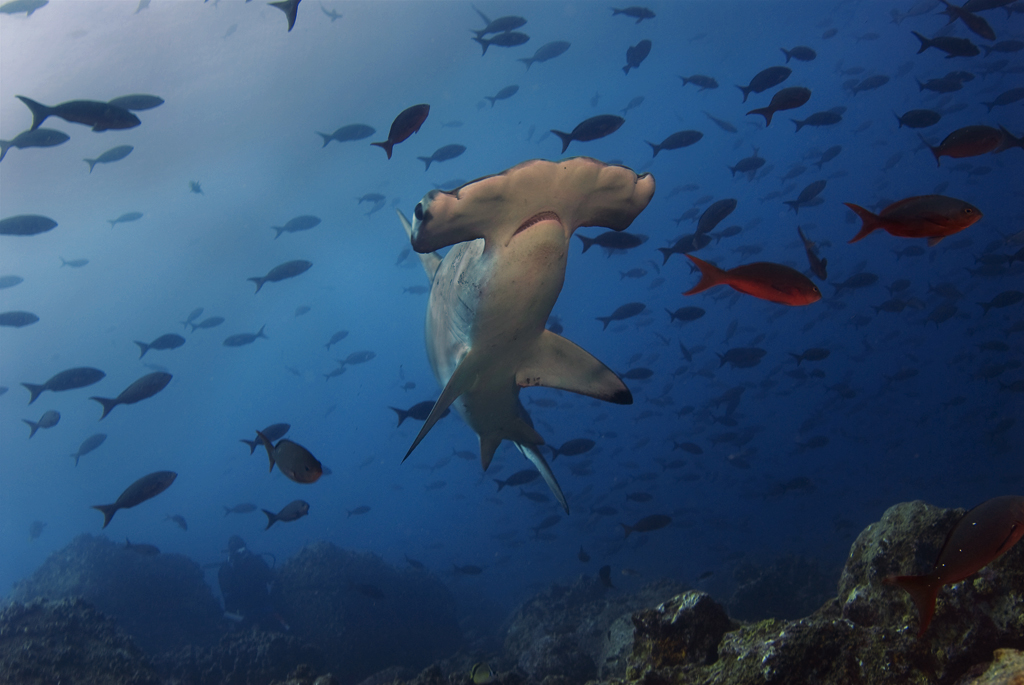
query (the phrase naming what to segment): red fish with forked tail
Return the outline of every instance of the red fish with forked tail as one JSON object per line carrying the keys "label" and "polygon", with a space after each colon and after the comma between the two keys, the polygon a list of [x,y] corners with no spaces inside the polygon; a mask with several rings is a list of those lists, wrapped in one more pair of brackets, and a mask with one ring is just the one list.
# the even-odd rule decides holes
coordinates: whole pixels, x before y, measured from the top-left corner
{"label": "red fish with forked tail", "polygon": [[883,579],[884,584],[900,586],[910,594],[918,610],[920,618],[919,637],[927,630],[934,614],[937,595],[942,586],[964,580],[995,560],[1015,545],[1024,535],[1024,496],[1003,496],[991,499],[968,511],[949,533],[932,571],[926,575],[910,576],[888,576]]}
{"label": "red fish with forked tail", "polygon": [[727,285],[738,291],[767,301],[794,306],[808,305],[821,299],[821,293],[812,281],[798,271],[783,265],[767,262],[758,262],[737,267],[727,271],[687,253],[687,255],[701,271],[701,279],[697,285],[683,294],[688,295],[697,293],[718,285]]}
{"label": "red fish with forked tail", "polygon": [[852,203],[844,203],[861,218],[863,223],[859,233],[849,243],[857,242],[875,230],[880,228],[896,237],[927,238],[929,246],[933,246],[946,237],[962,231],[980,219],[983,215],[976,207],[964,201],[940,195],[928,195],[907,198],[889,205],[877,215],[864,208]]}

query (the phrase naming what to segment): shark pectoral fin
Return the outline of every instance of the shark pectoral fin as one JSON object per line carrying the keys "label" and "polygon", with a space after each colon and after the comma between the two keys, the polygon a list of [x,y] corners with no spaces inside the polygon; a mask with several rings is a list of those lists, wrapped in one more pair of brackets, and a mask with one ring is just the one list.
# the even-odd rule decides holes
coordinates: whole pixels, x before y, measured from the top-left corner
{"label": "shark pectoral fin", "polygon": [[483,470],[487,470],[497,449],[502,441],[502,438],[486,437],[480,437],[480,446],[481,462]]}
{"label": "shark pectoral fin", "polygon": [[521,452],[537,469],[553,494],[568,515],[569,509],[566,500],[556,479],[545,459],[535,445],[521,443],[515,442],[514,444]]}
{"label": "shark pectoral fin", "polygon": [[403,458],[403,463],[450,406],[459,396],[473,387],[477,378],[476,368],[477,364],[471,351],[462,359],[449,380],[424,423],[413,443]]}
{"label": "shark pectoral fin", "polygon": [[631,404],[633,400],[630,391],[614,372],[579,346],[546,329],[541,335],[531,356],[520,368],[516,375],[516,382],[520,387],[541,386],[565,390],[619,404]]}
{"label": "shark pectoral fin", "polygon": [[[428,252],[426,253],[418,253],[421,262],[430,281],[432,282],[435,274],[443,258],[435,252]],[[411,224],[405,216],[400,210],[396,209],[396,212],[401,221],[406,232],[411,242],[413,230]]]}

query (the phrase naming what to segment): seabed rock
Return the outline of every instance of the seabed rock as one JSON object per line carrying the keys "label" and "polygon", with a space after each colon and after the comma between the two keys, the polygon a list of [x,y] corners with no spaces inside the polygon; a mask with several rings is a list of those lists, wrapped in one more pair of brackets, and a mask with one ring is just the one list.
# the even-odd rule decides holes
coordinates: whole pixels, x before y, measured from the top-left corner
{"label": "seabed rock", "polygon": [[191,645],[215,646],[225,628],[220,605],[206,583],[200,566],[187,557],[176,554],[141,555],[105,538],[82,533],[66,546],[50,555],[32,575],[16,584],[10,596],[11,601],[25,603],[37,598],[55,599],[81,597],[110,618],[150,655]]}
{"label": "seabed rock", "polygon": [[[943,510],[918,501],[896,505],[885,512],[881,520],[865,529],[855,541],[839,585],[839,596],[805,618],[790,621],[771,619],[724,632],[725,612],[702,593],[685,593],[652,611],[635,613],[633,651],[625,678],[604,681],[618,685],[760,685],[768,683],[795,685],[962,685],[983,672],[999,649],[999,669],[1015,669],[1013,650],[1024,650],[1024,544],[1019,544],[971,578],[944,588],[939,595],[935,619],[923,637],[918,637],[917,610],[904,590],[880,583],[889,574],[920,574],[929,572],[948,533],[965,510]],[[700,606],[704,609],[688,612],[682,609]],[[1014,676],[1024,683],[1024,672]],[[1000,685],[1017,684],[1011,678]]]}
{"label": "seabed rock", "polygon": [[160,685],[164,682],[153,669],[146,654],[108,618],[86,601],[77,598],[52,601],[37,599],[25,604],[14,602],[0,612],[0,683],[8,685]]}
{"label": "seabed rock", "polygon": [[458,626],[454,600],[447,588],[431,574],[411,569],[398,571],[375,555],[350,552],[326,542],[318,542],[306,547],[281,566],[275,586],[275,604],[294,635],[319,649],[323,655],[325,667],[344,685],[352,685],[388,667],[401,666],[418,669],[455,652],[461,644],[461,632]]}

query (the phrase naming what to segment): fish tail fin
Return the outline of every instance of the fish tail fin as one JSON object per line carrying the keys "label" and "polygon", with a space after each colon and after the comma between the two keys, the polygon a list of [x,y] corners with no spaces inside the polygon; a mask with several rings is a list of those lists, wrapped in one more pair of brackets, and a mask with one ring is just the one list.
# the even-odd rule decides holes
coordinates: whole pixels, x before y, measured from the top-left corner
{"label": "fish tail fin", "polygon": [[262,325],[255,337],[257,338],[270,339],[266,336],[264,332],[265,327],[265,323],[264,325]]}
{"label": "fish tail fin", "polygon": [[138,341],[133,342],[140,347],[140,355],[139,360],[143,357],[150,348],[150,346],[146,343]]}
{"label": "fish tail fin", "polygon": [[508,481],[504,481],[497,479],[493,479],[495,483],[497,483],[498,487],[497,491],[499,492],[506,486],[507,482]]}
{"label": "fish tail fin", "polygon": [[750,87],[746,87],[737,85],[736,87],[742,91],[743,95],[743,103],[745,103],[751,91]]}
{"label": "fish tail fin", "polygon": [[860,230],[849,243],[857,242],[881,226],[878,216],[864,208],[852,203],[843,203],[859,216],[863,222]]}
{"label": "fish tail fin", "polygon": [[595,318],[603,323],[603,329],[601,330],[606,330],[611,320],[611,319],[610,315],[609,317],[595,317]]}
{"label": "fish tail fin", "polygon": [[697,266],[701,273],[701,278],[697,285],[682,294],[689,295],[698,293],[720,284],[728,283],[728,277],[725,271],[710,263],[702,260],[691,255],[685,255]]}
{"label": "fish tail fin", "polygon": [[322,148],[327,146],[332,139],[333,139],[333,135],[316,132],[318,136],[319,134],[324,140]]}
{"label": "fish tail fin", "polygon": [[780,48],[780,49],[784,54],[786,58],[787,65],[790,61],[791,57],[791,53],[785,49]]}
{"label": "fish tail fin", "polygon": [[89,164],[90,169],[89,170],[90,174],[91,174],[93,170],[95,165],[99,161],[96,159],[84,159],[82,160]]}
{"label": "fish tail fin", "polygon": [[491,108],[493,108],[495,104],[497,98],[489,96],[485,96],[484,100],[485,99],[491,101]]}
{"label": "fish tail fin", "polygon": [[250,447],[250,455],[254,454],[255,448],[258,446],[259,442],[258,440],[249,441],[251,440],[240,439],[240,443],[241,441]]}
{"label": "fish tail fin", "polygon": [[29,420],[23,419],[23,422],[30,426],[31,430],[29,438],[33,437],[37,431],[39,427],[38,423],[33,422]]}
{"label": "fish tail fin", "polygon": [[75,454],[70,455],[75,461],[75,467],[77,467],[79,463],[79,458],[80,458],[79,454],[75,453]]}
{"label": "fish tail fin", "polygon": [[388,159],[391,159],[394,144],[389,140],[381,142],[372,142],[371,145],[380,147],[385,150]]}
{"label": "fish tail fin", "polygon": [[231,512],[230,508],[226,506],[222,505],[222,509],[223,508],[225,512],[224,517],[228,516]]}
{"label": "fish tail fin", "polygon": [[256,432],[258,441],[264,446],[267,452],[269,461],[269,467],[268,472],[272,472],[275,464],[273,454],[273,445],[261,431],[257,430]]}
{"label": "fish tail fin", "polygon": [[195,324],[185,324],[191,326],[191,331],[193,334],[197,327]]}
{"label": "fish tail fin", "polygon": [[626,524],[620,524],[624,531],[624,539],[628,539],[629,535],[633,532],[634,529]]}
{"label": "fish tail fin", "polygon": [[33,116],[33,122],[32,127],[28,130],[36,130],[51,113],[51,108],[40,103],[23,96],[15,96],[24,103],[30,110]]}
{"label": "fish tail fin", "polygon": [[103,407],[103,412],[100,418],[101,421],[118,403],[117,399],[97,397],[90,397],[89,399],[99,402]]}
{"label": "fish tail fin", "polygon": [[623,72],[628,75],[628,74],[630,70],[631,66],[627,64],[627,65],[622,68]]}
{"label": "fish tail fin", "polygon": [[[425,171],[428,170],[430,165],[434,158],[430,157],[417,157],[419,160],[424,162],[425,164]],[[493,108],[493,104],[492,102],[492,106]]]}
{"label": "fish tail fin", "polygon": [[582,235],[577,234],[576,236],[581,240],[583,244],[583,248],[582,253],[586,253],[596,242],[596,239],[588,238]]}
{"label": "fish tail fin", "polygon": [[8,141],[0,140],[0,162],[5,157],[8,151],[13,144],[12,141]]}
{"label": "fish tail fin", "polygon": [[529,70],[529,69],[532,64],[534,60],[531,58],[521,58],[516,61],[518,61],[522,62],[526,65],[526,69]]}
{"label": "fish tail fin", "polygon": [[987,314],[991,306],[989,303],[979,302],[976,303],[983,308],[983,316]]}
{"label": "fish tail fin", "polygon": [[255,293],[259,292],[266,280],[264,277],[254,277],[246,279],[255,283],[256,283],[256,289]]}
{"label": "fish tail fin", "polygon": [[798,366],[799,366],[803,359],[803,355],[802,354],[792,353],[787,353],[791,356],[796,360]]}
{"label": "fish tail fin", "polygon": [[275,240],[279,238],[281,234],[285,231],[284,227],[273,226],[270,228],[276,232],[274,238]]}
{"label": "fish tail fin", "polygon": [[657,248],[659,252],[661,252],[663,256],[663,266],[666,264],[669,258],[675,252],[670,248]]}
{"label": "fish tail fin", "polygon": [[941,166],[939,149],[935,147],[932,147],[924,137],[924,136],[919,133],[918,136],[922,142],[932,153],[937,163],[937,166]]}
{"label": "fish tail fin", "polygon": [[899,125],[898,128],[902,128],[903,127],[903,123],[901,118],[894,110],[892,113],[897,120]]}
{"label": "fish tail fin", "polygon": [[408,418],[409,414],[407,411],[394,407],[389,406],[390,409],[396,412],[398,419],[398,423],[396,427],[400,427],[406,418]]}
{"label": "fish tail fin", "polygon": [[660,152],[661,148],[660,146],[655,144],[648,141],[644,141],[652,147],[653,155],[653,157],[656,157],[659,152]]}
{"label": "fish tail fin", "polygon": [[790,206],[798,215],[799,204],[799,200],[795,200],[793,201],[784,201],[783,203]]}
{"label": "fish tail fin", "polygon": [[550,130],[550,132],[554,134],[560,138],[562,143],[562,153],[564,153],[569,145],[572,141],[572,136],[570,133],[566,133],[556,130]]}
{"label": "fish tail fin", "polygon": [[471,39],[479,43],[482,47],[482,56],[486,55],[487,50],[490,44],[490,42],[486,40],[481,37],[475,37]]}
{"label": "fish tail fin", "polygon": [[765,119],[766,123],[766,127],[769,126],[774,112],[770,107],[763,107],[765,108],[760,108],[749,111],[746,115],[757,114],[762,115]]}
{"label": "fish tail fin", "polygon": [[913,30],[912,33],[921,43],[920,49],[919,49],[917,55],[923,52],[932,46],[932,41]]}
{"label": "fish tail fin", "polygon": [[894,585],[902,588],[910,595],[919,612],[919,636],[923,635],[927,629],[934,615],[936,599],[941,586],[927,576],[886,576],[882,582],[887,585]]}
{"label": "fish tail fin", "polygon": [[804,122],[796,120],[797,119],[791,119],[791,121],[795,124],[796,128],[795,131],[798,132],[805,124]]}
{"label": "fish tail fin", "polygon": [[276,514],[265,509],[261,509],[262,512],[268,516],[268,522],[265,530],[267,530],[278,520]]}
{"label": "fish tail fin", "polygon": [[665,309],[666,313],[670,316],[670,323],[674,321],[676,318],[675,313],[670,310],[666,308]]}
{"label": "fish tail fin", "polygon": [[91,507],[102,512],[104,516],[104,521],[103,528],[105,529],[118,509],[117,504],[109,504],[105,505],[95,505]]}
{"label": "fish tail fin", "polygon": [[31,405],[46,388],[45,385],[39,385],[26,383],[22,383],[23,386],[30,391],[31,395],[29,403],[27,403]]}

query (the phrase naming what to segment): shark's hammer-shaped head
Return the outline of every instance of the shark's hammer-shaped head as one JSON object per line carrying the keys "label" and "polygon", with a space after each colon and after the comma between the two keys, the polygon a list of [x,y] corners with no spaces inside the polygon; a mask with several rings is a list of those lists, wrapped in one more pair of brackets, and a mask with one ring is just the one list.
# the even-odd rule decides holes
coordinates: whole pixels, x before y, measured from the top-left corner
{"label": "shark's hammer-shaped head", "polygon": [[626,167],[607,165],[593,158],[578,157],[556,162],[533,160],[522,163],[504,172],[473,181],[452,191],[430,191],[415,208],[411,239],[412,248],[421,253],[429,252],[461,242],[482,238],[489,244],[508,245],[516,234],[541,221],[555,220],[564,227],[566,243],[577,227],[597,226],[624,231],[648,204],[654,193],[655,183],[649,174],[638,175]]}

